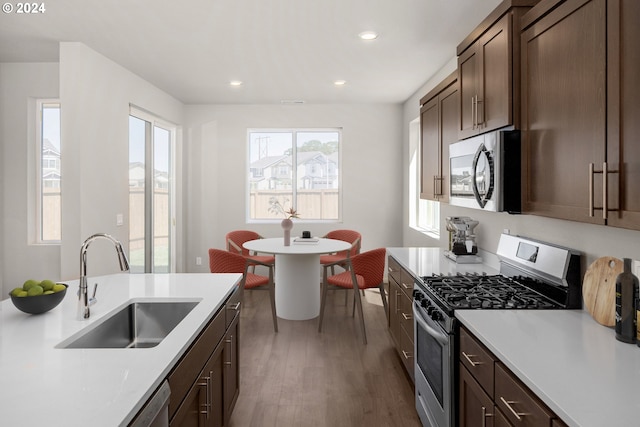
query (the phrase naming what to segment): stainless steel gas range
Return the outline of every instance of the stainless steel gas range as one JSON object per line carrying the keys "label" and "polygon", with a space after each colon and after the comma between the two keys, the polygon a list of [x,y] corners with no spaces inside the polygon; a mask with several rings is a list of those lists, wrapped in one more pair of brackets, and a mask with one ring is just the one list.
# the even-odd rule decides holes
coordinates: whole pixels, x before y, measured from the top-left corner
{"label": "stainless steel gas range", "polygon": [[497,254],[500,260],[500,275],[474,274],[436,275],[423,277],[415,282],[413,293],[415,380],[416,407],[423,426],[436,427],[457,426],[458,342],[457,335],[458,327],[455,317],[455,310],[468,309],[580,309],[582,302],[580,272],[580,254],[575,251],[526,238],[504,234],[500,238]]}

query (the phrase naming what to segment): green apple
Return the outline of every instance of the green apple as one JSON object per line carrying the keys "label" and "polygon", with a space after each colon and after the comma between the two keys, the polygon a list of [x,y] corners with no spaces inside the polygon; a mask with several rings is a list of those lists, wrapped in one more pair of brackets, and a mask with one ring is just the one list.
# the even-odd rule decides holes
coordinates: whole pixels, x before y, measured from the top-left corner
{"label": "green apple", "polygon": [[45,292],[53,289],[54,285],[57,284],[53,281],[48,279],[44,279],[40,284],[40,286],[42,286]]}
{"label": "green apple", "polygon": [[64,290],[67,288],[62,284],[58,283],[54,285],[52,289],[53,291],[54,292],[59,292]]}
{"label": "green apple", "polygon": [[44,288],[43,290],[42,286],[36,285],[31,287],[30,287],[26,294],[29,296],[35,296],[42,295],[44,292]]}
{"label": "green apple", "polygon": [[15,288],[9,293],[13,296],[18,296],[19,293],[24,292],[23,288],[21,287],[17,287],[19,288]]}
{"label": "green apple", "polygon": [[27,291],[34,286],[36,286],[40,285],[41,282],[33,279],[28,279],[30,280],[26,280],[23,285],[23,290]]}

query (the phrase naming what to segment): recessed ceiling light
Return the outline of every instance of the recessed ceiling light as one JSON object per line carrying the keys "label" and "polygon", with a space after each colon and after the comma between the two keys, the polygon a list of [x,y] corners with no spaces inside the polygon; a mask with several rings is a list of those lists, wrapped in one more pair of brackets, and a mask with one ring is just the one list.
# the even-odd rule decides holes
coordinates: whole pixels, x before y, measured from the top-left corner
{"label": "recessed ceiling light", "polygon": [[376,32],[372,31],[364,31],[359,34],[359,37],[363,40],[373,40],[377,38],[378,36],[378,34]]}
{"label": "recessed ceiling light", "polygon": [[334,80],[334,85],[337,86],[342,86],[346,84],[346,81],[344,80],[336,80],[335,82]]}
{"label": "recessed ceiling light", "polygon": [[244,83],[243,82],[238,80],[232,80],[231,82],[230,80],[230,85],[235,87],[240,86]]}

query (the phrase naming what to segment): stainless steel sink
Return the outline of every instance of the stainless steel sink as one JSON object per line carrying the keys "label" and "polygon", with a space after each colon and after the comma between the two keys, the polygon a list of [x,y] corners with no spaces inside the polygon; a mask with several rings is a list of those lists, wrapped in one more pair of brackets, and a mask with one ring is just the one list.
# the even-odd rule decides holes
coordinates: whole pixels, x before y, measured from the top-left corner
{"label": "stainless steel sink", "polygon": [[159,301],[149,302],[131,302],[87,331],[81,331],[77,334],[57,345],[56,348],[148,348],[157,346],[189,313],[197,305],[199,301]]}

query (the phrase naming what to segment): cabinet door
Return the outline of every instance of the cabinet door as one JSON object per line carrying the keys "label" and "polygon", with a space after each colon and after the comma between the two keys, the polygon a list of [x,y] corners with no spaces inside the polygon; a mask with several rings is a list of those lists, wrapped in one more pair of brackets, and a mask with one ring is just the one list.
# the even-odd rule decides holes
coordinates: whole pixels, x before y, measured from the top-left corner
{"label": "cabinet door", "polygon": [[508,12],[488,30],[479,41],[478,47],[480,51],[479,84],[477,96],[477,123],[480,133],[506,126],[512,123],[512,41],[510,33],[512,14]]}
{"label": "cabinet door", "polygon": [[494,427],[494,404],[492,400],[484,391],[465,367],[461,363],[460,368],[459,414],[459,427]]}
{"label": "cabinet door", "polygon": [[219,344],[209,358],[198,378],[187,394],[171,420],[170,426],[182,426],[219,427],[223,426],[223,345]]}
{"label": "cabinet door", "polygon": [[390,314],[389,318],[390,326],[390,333],[396,345],[398,352],[400,352],[401,322],[401,298],[403,298],[403,294],[398,285],[394,279],[389,279],[389,306]]}
{"label": "cabinet door", "polygon": [[459,127],[458,138],[463,139],[477,134],[478,132],[476,121],[476,99],[479,89],[479,84],[478,80],[480,72],[481,62],[481,51],[476,50],[475,46],[471,46],[458,57],[458,89],[460,102],[459,107]]}
{"label": "cabinet door", "polygon": [[421,190],[420,199],[437,200],[437,181],[440,171],[440,164],[439,147],[440,143],[439,134],[439,107],[438,98],[437,96],[423,105],[420,111],[421,129]]}
{"label": "cabinet door", "polygon": [[619,172],[609,174],[608,184],[609,194],[609,209],[619,209],[608,213],[608,225],[640,230],[640,119],[640,80],[637,73],[640,68],[640,50],[637,45],[640,38],[640,3],[636,0],[616,0],[608,2],[608,36],[608,94],[607,161],[609,170]]}
{"label": "cabinet door", "polygon": [[222,355],[224,367],[223,372],[223,390],[224,404],[223,408],[224,420],[224,425],[228,425],[231,415],[239,394],[239,315],[236,315],[224,338]]}
{"label": "cabinet door", "polygon": [[201,427],[206,425],[207,390],[206,389],[207,385],[205,381],[198,381],[189,391],[186,395],[179,408],[178,408],[170,422],[170,427]]}
{"label": "cabinet door", "polygon": [[[606,39],[605,0],[568,0],[528,28],[522,34],[521,77],[522,91],[523,211],[558,218],[603,224],[602,216],[590,217],[590,201],[601,208],[602,186],[599,179],[594,180],[593,192],[590,190],[589,169],[590,162],[601,166],[605,158],[606,118],[605,92],[606,86]],[[595,193],[595,201],[590,195]]]}
{"label": "cabinet door", "polygon": [[459,101],[458,85],[454,83],[439,95],[440,111],[440,146],[441,152],[440,156],[441,166],[440,178],[438,184],[441,196],[439,201],[444,202],[448,202],[449,198],[449,172],[450,168],[449,161],[449,146],[458,141],[458,130],[460,117],[458,111],[460,99]]}

